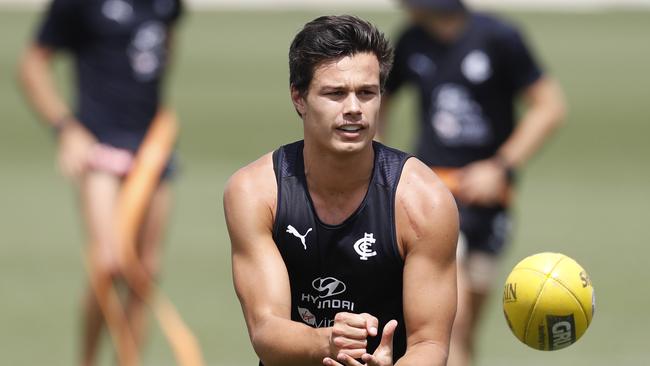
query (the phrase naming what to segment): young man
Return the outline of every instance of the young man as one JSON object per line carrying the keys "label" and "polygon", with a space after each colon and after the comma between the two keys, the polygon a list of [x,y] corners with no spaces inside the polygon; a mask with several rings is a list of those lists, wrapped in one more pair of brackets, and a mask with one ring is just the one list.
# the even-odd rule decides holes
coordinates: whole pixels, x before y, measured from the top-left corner
{"label": "young man", "polygon": [[383,84],[392,63],[392,50],[383,35],[373,25],[352,16],[328,16],[308,22],[294,39],[290,49],[290,93],[293,104],[303,122],[304,140],[284,146],[241,169],[231,177],[224,194],[225,214],[231,240],[234,285],[242,306],[252,344],[264,366],[315,365],[445,365],[451,328],[456,308],[456,243],[458,231],[457,212],[452,196],[427,166],[406,154],[373,142],[380,105]]}
{"label": "young man", "polygon": [[[26,50],[20,64],[20,78],[27,98],[41,118],[57,132],[59,165],[62,173],[73,181],[79,190],[81,208],[91,252],[91,270],[103,278],[110,276],[119,277],[117,233],[114,224],[117,197],[124,177],[129,172],[133,158],[161,105],[161,85],[167,62],[172,28],[181,11],[180,0],[53,0],[41,23],[36,39]],[[168,165],[162,181],[156,188],[139,232],[138,249],[141,261],[150,275],[155,276],[158,271],[158,251],[170,204],[170,188],[166,178],[171,171]],[[100,334],[104,321],[96,295],[89,289],[85,302],[83,345],[81,363],[86,366],[94,363]],[[50,67],[54,57],[59,51],[69,53],[74,61],[78,101],[73,112],[56,89]],[[130,292],[125,306],[128,322],[137,344],[142,341],[145,317],[142,298]]]}
{"label": "young man", "polygon": [[[459,265],[459,306],[453,331],[449,365],[468,365],[472,357],[473,338],[483,303],[493,284],[498,256],[502,251],[510,231],[509,211],[514,175],[543,144],[551,133],[559,126],[564,116],[564,103],[562,93],[556,82],[543,74],[515,28],[490,16],[469,12],[460,0],[404,0],[405,5],[413,23],[398,38],[395,56],[395,63],[386,86],[387,91],[382,106],[382,122],[388,117],[391,96],[404,84],[412,82],[419,94],[420,112],[420,128],[417,137],[416,156],[435,171],[446,183],[456,198],[460,214],[461,254]],[[515,125],[515,104],[520,97],[527,109]],[[379,140],[384,137],[385,125],[379,128]]]}

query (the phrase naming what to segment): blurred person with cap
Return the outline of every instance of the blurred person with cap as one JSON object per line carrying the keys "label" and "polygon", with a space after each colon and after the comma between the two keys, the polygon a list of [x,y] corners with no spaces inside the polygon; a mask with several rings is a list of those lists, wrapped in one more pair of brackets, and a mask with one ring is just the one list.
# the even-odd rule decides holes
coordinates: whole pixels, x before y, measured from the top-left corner
{"label": "blurred person with cap", "polygon": [[[392,96],[405,84],[414,85],[419,99],[419,130],[417,134],[416,156],[431,168],[448,186],[456,199],[460,215],[458,309],[453,328],[449,361],[450,366],[468,366],[474,357],[475,334],[485,300],[493,287],[499,258],[508,240],[511,229],[510,207],[512,203],[515,175],[544,144],[552,133],[562,124],[565,114],[565,104],[561,86],[543,71],[515,26],[494,16],[470,11],[461,0],[402,0],[411,22],[397,39],[394,65],[388,80],[382,102],[382,116],[376,139],[385,140]],[[520,98],[525,106],[524,113],[518,118],[515,109]]]}

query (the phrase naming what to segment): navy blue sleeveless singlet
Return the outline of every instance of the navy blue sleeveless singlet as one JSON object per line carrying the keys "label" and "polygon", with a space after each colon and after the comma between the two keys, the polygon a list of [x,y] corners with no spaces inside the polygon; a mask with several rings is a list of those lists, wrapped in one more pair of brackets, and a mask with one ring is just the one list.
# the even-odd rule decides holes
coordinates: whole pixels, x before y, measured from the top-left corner
{"label": "navy blue sleeveless singlet", "polygon": [[357,210],[339,225],[329,225],[319,221],[308,190],[304,172],[303,140],[282,147],[273,153],[273,161],[278,189],[278,202],[273,237],[287,268],[290,281],[292,302],[291,319],[315,327],[328,327],[333,325],[335,316],[337,312],[368,313],[379,319],[379,335],[368,339],[368,352],[372,354],[380,342],[382,327],[393,318],[399,322],[394,339],[394,361],[405,353],[406,341],[402,302],[402,281],[403,261],[398,250],[395,226],[395,194],[403,167],[410,155],[374,142],[374,168],[366,195]]}

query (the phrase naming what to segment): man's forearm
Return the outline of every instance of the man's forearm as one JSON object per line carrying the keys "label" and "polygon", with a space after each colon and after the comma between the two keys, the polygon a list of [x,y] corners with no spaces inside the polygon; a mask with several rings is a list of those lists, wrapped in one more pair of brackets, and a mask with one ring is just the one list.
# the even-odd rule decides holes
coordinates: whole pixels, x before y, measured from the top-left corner
{"label": "man's forearm", "polygon": [[273,317],[251,330],[251,341],[256,352],[265,366],[320,366],[324,357],[329,356],[329,337],[331,332],[330,328],[313,328],[301,323],[277,317]]}
{"label": "man's forearm", "polygon": [[398,361],[395,366],[447,366],[448,351],[448,347],[434,342],[422,342],[408,347],[406,354],[401,358]]}
{"label": "man's forearm", "polygon": [[541,148],[547,139],[556,129],[560,124],[561,120],[559,116],[543,110],[530,111],[524,117],[511,137],[499,150],[498,155],[502,159],[512,168],[519,168],[525,165],[528,160]]}
{"label": "man's forearm", "polygon": [[69,117],[70,112],[66,104],[56,90],[50,69],[49,60],[51,55],[46,51],[32,45],[25,53],[20,63],[19,74],[19,80],[25,95],[33,108],[44,121],[55,126],[61,119]]}
{"label": "man's forearm", "polygon": [[565,116],[565,102],[559,85],[554,80],[543,80],[531,93],[530,100],[530,106],[517,125],[511,136],[502,146],[497,153],[504,163],[513,168],[520,168],[538,151],[553,132],[563,123]]}

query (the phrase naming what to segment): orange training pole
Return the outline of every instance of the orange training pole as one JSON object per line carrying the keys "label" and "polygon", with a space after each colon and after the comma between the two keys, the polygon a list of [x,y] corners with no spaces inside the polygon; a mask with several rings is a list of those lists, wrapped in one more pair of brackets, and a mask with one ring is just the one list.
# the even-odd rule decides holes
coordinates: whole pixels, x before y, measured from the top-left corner
{"label": "orange training pole", "polygon": [[[178,364],[185,366],[202,366],[203,362],[198,342],[190,330],[184,323],[174,307],[155,287],[153,282],[141,263],[136,251],[136,239],[144,216],[172,150],[177,136],[178,128],[175,117],[169,110],[162,110],[154,120],[136,156],[134,164],[121,189],[115,220],[118,239],[121,267],[128,285],[153,310],[162,330],[174,353]],[[92,271],[91,255],[84,259],[89,275],[91,285],[105,319],[111,337],[115,345],[119,364],[123,366],[136,366],[140,363],[136,343],[126,318],[125,312],[111,278]]]}
{"label": "orange training pole", "polygon": [[[185,366],[202,366],[203,362],[198,341],[183,321],[171,302],[158,290],[140,262],[136,249],[136,239],[145,213],[175,144],[178,128],[176,117],[171,111],[163,109],[158,113],[136,155],[133,166],[124,183],[118,199],[116,223],[122,268],[129,287],[151,307],[175,355],[178,364]],[[151,289],[151,293],[146,289],[149,285]]]}

